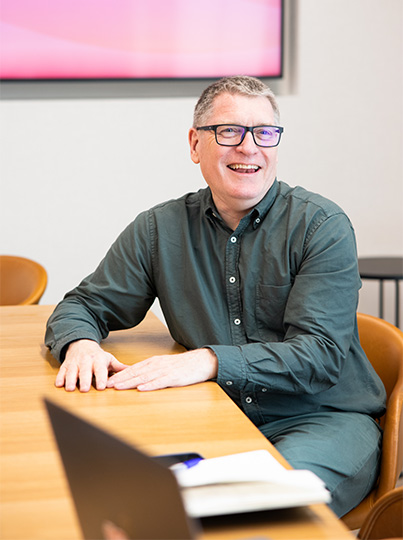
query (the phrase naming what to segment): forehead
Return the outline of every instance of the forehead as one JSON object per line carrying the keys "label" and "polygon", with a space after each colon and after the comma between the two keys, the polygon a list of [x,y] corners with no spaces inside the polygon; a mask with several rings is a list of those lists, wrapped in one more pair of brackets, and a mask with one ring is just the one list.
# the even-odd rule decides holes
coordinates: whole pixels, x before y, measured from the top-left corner
{"label": "forehead", "polygon": [[237,94],[222,93],[215,98],[210,112],[208,116],[208,120],[210,124],[229,123],[247,125],[270,124],[274,124],[274,112],[269,99],[263,96],[248,96]]}

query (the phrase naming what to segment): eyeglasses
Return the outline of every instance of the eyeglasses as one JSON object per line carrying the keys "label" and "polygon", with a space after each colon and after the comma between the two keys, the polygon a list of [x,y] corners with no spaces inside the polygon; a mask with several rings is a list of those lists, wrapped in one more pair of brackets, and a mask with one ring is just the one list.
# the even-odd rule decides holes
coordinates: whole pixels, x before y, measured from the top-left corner
{"label": "eyeglasses", "polygon": [[198,130],[209,131],[214,131],[216,141],[219,145],[226,146],[239,146],[243,141],[247,132],[251,132],[256,145],[262,147],[274,147],[279,144],[284,128],[279,126],[275,126],[265,125],[250,127],[232,124],[218,124],[220,125],[203,126],[195,128]]}

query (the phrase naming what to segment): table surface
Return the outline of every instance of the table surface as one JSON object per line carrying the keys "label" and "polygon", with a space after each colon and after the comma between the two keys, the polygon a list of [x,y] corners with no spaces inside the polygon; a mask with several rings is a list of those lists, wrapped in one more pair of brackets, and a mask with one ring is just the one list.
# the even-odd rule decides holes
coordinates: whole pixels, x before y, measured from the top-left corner
{"label": "table surface", "polygon": [[[210,457],[258,449],[268,449],[285,465],[282,458],[259,431],[227,396],[215,382],[208,382],[182,388],[172,388],[155,392],[143,393],[134,390],[119,392],[112,389],[99,392],[92,388],[86,395],[77,391],[69,393],[54,386],[58,365],[43,343],[45,324],[53,306],[0,307],[1,352],[0,375],[0,538],[7,540],[72,540],[81,538],[81,534],[59,456],[43,404],[43,397],[48,397],[151,454],[197,451],[206,457]],[[325,505],[314,505],[309,507],[214,518],[203,522],[202,539],[310,539],[335,539],[352,538],[351,534]],[[170,338],[165,326],[150,312],[144,321],[135,329],[115,332],[104,342],[104,348],[126,363],[130,364],[156,354],[178,353],[183,349]]]}
{"label": "table surface", "polygon": [[403,257],[370,257],[366,258],[358,258],[359,271],[362,278],[367,279],[403,279]]}

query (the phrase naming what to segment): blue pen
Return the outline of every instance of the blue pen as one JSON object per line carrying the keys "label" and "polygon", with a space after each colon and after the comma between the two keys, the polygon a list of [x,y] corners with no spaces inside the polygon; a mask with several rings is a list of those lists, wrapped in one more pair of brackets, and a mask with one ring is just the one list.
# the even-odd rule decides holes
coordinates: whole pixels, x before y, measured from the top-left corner
{"label": "blue pen", "polygon": [[182,470],[191,468],[195,466],[201,461],[204,459],[200,457],[197,458],[194,458],[186,461],[175,464],[170,467],[173,470]]}

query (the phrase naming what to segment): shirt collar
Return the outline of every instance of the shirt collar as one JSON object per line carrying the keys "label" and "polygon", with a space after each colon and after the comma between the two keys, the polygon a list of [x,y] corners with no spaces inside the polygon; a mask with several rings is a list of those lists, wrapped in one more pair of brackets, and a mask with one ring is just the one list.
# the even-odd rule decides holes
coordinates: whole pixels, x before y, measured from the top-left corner
{"label": "shirt collar", "polygon": [[212,221],[217,220],[222,222],[223,221],[217,210],[213,200],[212,194],[209,187],[203,190],[201,202],[202,202],[202,208],[206,216]]}
{"label": "shirt collar", "polygon": [[268,191],[261,201],[257,204],[250,214],[252,219],[254,223],[254,228],[257,219],[260,220],[257,224],[258,224],[265,218],[267,214],[274,202],[277,196],[279,186],[278,185],[277,177]]}
{"label": "shirt collar", "polygon": [[[276,178],[268,191],[261,201],[250,211],[248,215],[243,218],[243,220],[248,218],[253,224],[254,230],[258,227],[267,214],[269,210],[274,202],[278,192],[278,182]],[[212,221],[217,220],[221,222],[223,221],[215,206],[210,188],[205,188],[202,199],[202,206],[207,217]]]}

